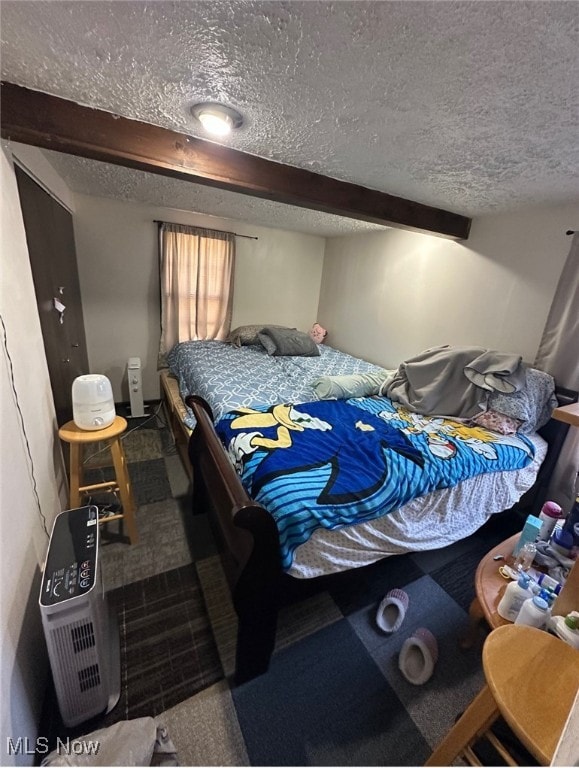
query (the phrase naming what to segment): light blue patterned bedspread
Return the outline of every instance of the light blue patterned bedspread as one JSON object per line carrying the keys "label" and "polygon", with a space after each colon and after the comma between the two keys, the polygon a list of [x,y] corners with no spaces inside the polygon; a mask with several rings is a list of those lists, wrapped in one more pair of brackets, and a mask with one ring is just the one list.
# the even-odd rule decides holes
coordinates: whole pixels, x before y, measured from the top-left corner
{"label": "light blue patterned bedspread", "polygon": [[[228,343],[217,341],[188,341],[176,345],[166,357],[170,370],[179,380],[180,392],[183,399],[190,394],[198,394],[210,405],[216,422],[227,412],[241,407],[256,408],[287,402],[311,402],[319,399],[311,384],[320,376],[343,375],[382,370],[379,366],[339,351],[326,345],[319,345],[320,357],[287,356],[283,357],[269,356],[261,346],[244,346],[237,348]],[[192,429],[196,423],[190,411],[186,423]]]}

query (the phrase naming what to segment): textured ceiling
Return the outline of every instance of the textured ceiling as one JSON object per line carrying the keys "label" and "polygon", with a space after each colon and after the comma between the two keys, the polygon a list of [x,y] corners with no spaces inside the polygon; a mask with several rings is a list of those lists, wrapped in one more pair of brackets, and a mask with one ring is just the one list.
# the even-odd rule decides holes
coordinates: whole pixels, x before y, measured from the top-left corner
{"label": "textured ceiling", "polygon": [[[2,26],[2,77],[6,80],[129,117],[203,137],[187,109],[197,101],[219,100],[237,107],[247,118],[244,127],[223,143],[239,150],[470,216],[527,206],[579,200],[579,3],[572,1],[527,2],[523,0],[444,2],[385,1],[290,2],[118,2],[2,1],[0,7]],[[166,206],[173,194],[180,199],[177,206],[232,216],[228,211],[242,205],[241,218],[261,223],[279,214],[286,228],[301,228],[300,219],[313,228],[336,225],[323,215],[238,196],[202,187],[180,192],[181,183],[144,175],[142,184],[126,169],[103,166],[93,173],[88,163],[70,158],[65,171],[71,187],[87,192],[92,175],[97,194],[119,194],[152,202],[157,189]]]}
{"label": "textured ceiling", "polygon": [[85,194],[151,204],[152,205],[207,214],[268,227],[298,231],[326,237],[342,235],[365,231],[386,229],[380,225],[282,204],[162,176],[55,152],[44,151],[44,155],[72,190]]}

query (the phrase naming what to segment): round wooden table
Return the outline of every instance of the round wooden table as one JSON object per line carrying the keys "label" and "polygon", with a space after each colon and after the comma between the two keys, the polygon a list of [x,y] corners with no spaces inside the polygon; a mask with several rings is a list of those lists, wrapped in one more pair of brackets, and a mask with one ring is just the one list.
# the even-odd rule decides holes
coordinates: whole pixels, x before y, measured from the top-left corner
{"label": "round wooden table", "polygon": [[[507,586],[512,580],[501,577],[498,569],[505,564],[511,565],[514,559],[513,550],[521,533],[516,533],[492,549],[481,559],[475,574],[475,587],[476,595],[469,608],[469,629],[460,641],[461,648],[471,648],[476,639],[480,623],[484,619],[492,629],[512,623],[504,619],[497,613],[497,608]],[[494,557],[503,555],[503,559],[495,560]]]}
{"label": "round wooden table", "polygon": [[489,729],[501,715],[519,740],[541,765],[550,765],[575,700],[579,684],[579,651],[556,637],[532,627],[509,624],[497,628],[488,635],[484,645],[482,658],[486,684],[426,762],[426,766],[451,765],[460,754],[472,764],[480,764],[472,748],[478,739],[485,735],[504,759],[508,753],[504,746]]}
{"label": "round wooden table", "polygon": [[[128,534],[131,544],[136,543],[138,538],[135,516],[135,505],[123,446],[120,437],[126,431],[127,423],[123,417],[117,415],[110,426],[97,430],[83,430],[70,420],[59,429],[59,438],[70,445],[70,508],[78,508],[81,503],[82,493],[93,490],[118,489],[122,507],[122,514],[108,516],[99,520],[99,522],[110,522],[120,518],[126,521]],[[103,441],[110,450],[115,474],[115,480],[83,485],[83,447]]]}
{"label": "round wooden table", "polygon": [[544,631],[531,627],[510,624],[498,628],[489,634],[483,648],[483,667],[488,687],[500,713],[516,735],[533,756],[543,765],[549,765],[551,761],[579,688],[579,651],[558,638]]}

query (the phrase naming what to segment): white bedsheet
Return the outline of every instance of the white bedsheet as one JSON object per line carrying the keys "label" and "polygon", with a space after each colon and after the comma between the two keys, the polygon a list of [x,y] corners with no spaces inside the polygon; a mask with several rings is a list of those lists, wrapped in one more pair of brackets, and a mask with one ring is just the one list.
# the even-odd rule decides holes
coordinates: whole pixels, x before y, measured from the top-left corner
{"label": "white bedsheet", "polygon": [[491,515],[509,509],[533,484],[547,450],[547,444],[538,434],[526,436],[535,444],[535,457],[529,465],[521,470],[490,473],[473,477],[452,488],[436,491],[425,497],[416,498],[396,511],[375,520],[335,530],[317,529],[308,541],[297,548],[289,574],[298,578],[312,578],[366,565],[390,555],[441,548],[470,535],[483,525]]}

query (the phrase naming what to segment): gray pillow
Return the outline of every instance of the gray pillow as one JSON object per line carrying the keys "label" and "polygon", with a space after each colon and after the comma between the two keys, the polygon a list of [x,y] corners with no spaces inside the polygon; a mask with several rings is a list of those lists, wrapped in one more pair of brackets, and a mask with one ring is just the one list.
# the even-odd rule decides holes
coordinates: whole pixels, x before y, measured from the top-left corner
{"label": "gray pillow", "polygon": [[258,335],[259,340],[266,350],[269,355],[278,356],[320,356],[318,346],[307,333],[301,332],[296,329],[282,328],[274,326],[265,326]]}
{"label": "gray pillow", "polygon": [[377,395],[382,385],[388,376],[389,372],[385,370],[372,372],[360,373],[348,375],[324,376],[314,381],[312,386],[320,399],[344,399]]}
{"label": "gray pillow", "polygon": [[268,355],[273,356],[276,352],[276,344],[273,339],[264,333],[260,333],[258,337],[258,344],[260,343],[266,351]]}
{"label": "gray pillow", "polygon": [[[230,332],[226,341],[237,347],[248,345],[259,345],[258,333],[265,327],[264,324],[241,325]],[[268,326],[271,327],[284,327],[282,326]]]}

